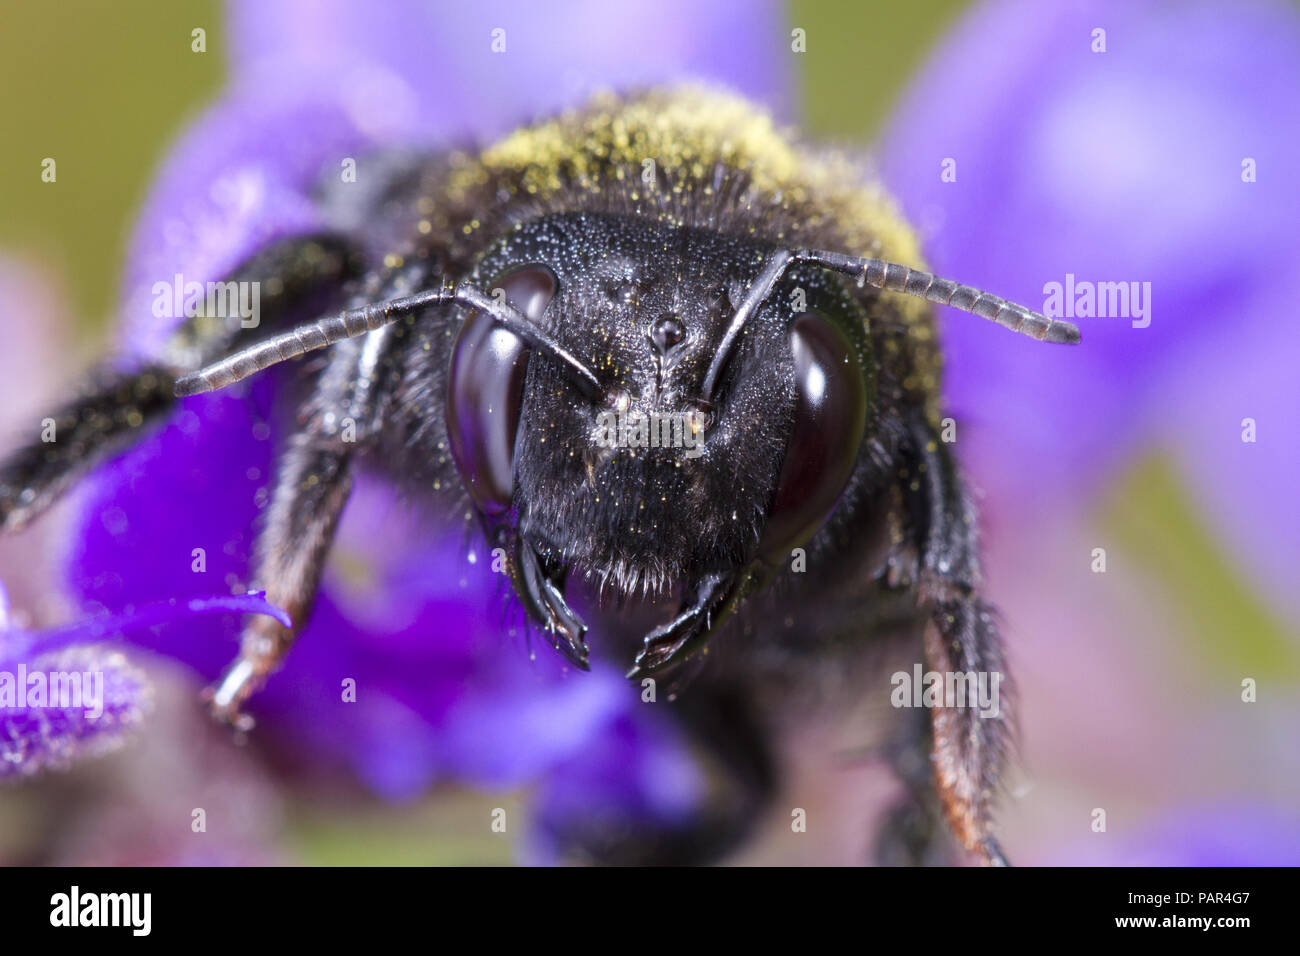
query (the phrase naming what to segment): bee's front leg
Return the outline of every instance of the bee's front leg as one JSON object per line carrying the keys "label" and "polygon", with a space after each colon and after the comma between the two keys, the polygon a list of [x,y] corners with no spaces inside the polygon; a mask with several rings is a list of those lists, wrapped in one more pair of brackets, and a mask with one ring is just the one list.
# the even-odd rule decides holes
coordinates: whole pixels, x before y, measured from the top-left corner
{"label": "bee's front leg", "polygon": [[284,659],[309,614],[340,516],[352,486],[350,454],[310,429],[294,435],[280,467],[265,526],[259,536],[255,582],[266,590],[268,600],[287,611],[293,623],[289,628],[271,618],[251,617],[242,634],[240,652],[219,683],[204,693],[213,717],[242,731],[251,727],[251,721],[243,712],[243,706]]}
{"label": "bee's front leg", "polygon": [[651,632],[643,639],[643,647],[626,676],[633,681],[677,667],[703,651],[711,637],[740,605],[748,594],[755,590],[772,573],[759,562],[755,562],[749,567],[739,571],[709,575],[694,586],[686,604],[674,619]]}

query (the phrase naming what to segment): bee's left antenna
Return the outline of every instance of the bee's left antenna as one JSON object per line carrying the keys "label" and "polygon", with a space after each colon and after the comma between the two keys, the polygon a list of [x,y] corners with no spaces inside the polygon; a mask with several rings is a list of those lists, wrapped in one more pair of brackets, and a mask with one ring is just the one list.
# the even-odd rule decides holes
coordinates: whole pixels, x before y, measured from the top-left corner
{"label": "bee's left antenna", "polygon": [[503,299],[489,297],[471,284],[442,284],[438,288],[344,311],[337,315],[306,324],[235,353],[217,362],[179,378],[175,385],[175,395],[185,397],[210,392],[241,381],[269,367],[345,339],[360,336],[420,310],[454,303],[482,310],[532,348],[559,361],[576,385],[591,399],[602,400],[605,392],[593,371],[543,329],[533,323]]}
{"label": "bee's left antenna", "polygon": [[894,263],[872,258],[858,258],[832,252],[805,249],[792,252],[792,260],[812,263],[857,279],[858,283],[924,298],[937,304],[948,305],[995,322],[1014,331],[1045,342],[1061,344],[1077,344],[1081,338],[1079,329],[1071,323],[1058,320],[973,287]]}
{"label": "bee's left antenna", "polygon": [[857,279],[859,284],[920,297],[939,304],[948,305],[990,320],[1019,333],[1050,343],[1077,344],[1081,337],[1078,328],[1071,323],[1058,320],[975,288],[901,265],[874,258],[857,258],[838,253],[807,249],[797,250],[779,250],[770,257],[753,282],[733,316],[706,373],[700,396],[704,402],[711,402],[721,374],[747,322],[754,312],[771,294],[783,274],[793,263],[808,262]]}

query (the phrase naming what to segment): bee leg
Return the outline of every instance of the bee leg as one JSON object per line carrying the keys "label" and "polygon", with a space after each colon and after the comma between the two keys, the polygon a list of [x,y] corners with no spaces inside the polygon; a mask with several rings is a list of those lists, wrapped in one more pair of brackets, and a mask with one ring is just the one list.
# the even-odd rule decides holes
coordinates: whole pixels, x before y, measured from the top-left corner
{"label": "bee leg", "polygon": [[924,635],[924,655],[928,672],[973,675],[975,682],[967,685],[972,696],[979,689],[987,691],[990,700],[929,708],[931,727],[931,761],[935,785],[943,813],[960,844],[992,865],[1007,863],[991,832],[992,808],[1009,748],[1009,723],[1002,692],[1007,671],[1000,637],[991,607],[982,600],[975,514],[952,457],[928,423],[919,414],[909,423],[911,457],[904,483],[914,545],[920,557],[917,584],[919,600],[929,615]]}
{"label": "bee leg", "polygon": [[[993,713],[986,715],[973,702],[962,708],[947,707],[931,708],[933,736],[931,757],[943,812],[962,846],[981,857],[988,865],[1008,865],[993,834],[991,812],[1006,760],[1009,732],[1001,703],[995,695]],[[996,682],[998,688],[1006,673],[999,637],[989,609],[979,600],[939,603],[925,637],[927,670],[943,673],[973,673],[979,678]]]}
{"label": "bee leg", "polygon": [[[77,398],[41,421],[41,439],[18,449],[0,466],[0,531],[15,532],[39,516],[79,479],[113,454],[130,447],[170,412],[175,404],[174,383],[179,374],[211,361],[229,348],[240,334],[265,334],[242,329],[239,318],[217,320],[200,317],[185,320],[165,347],[159,361],[127,371],[105,364],[91,373],[89,381]],[[359,269],[357,257],[343,240],[325,236],[289,239],[267,246],[234,270],[227,282],[257,284],[260,290],[259,327],[268,331],[277,327],[317,295],[335,289]]]}
{"label": "bee leg", "polygon": [[885,814],[879,826],[873,853],[875,864],[882,866],[908,866],[945,865],[954,861],[958,850],[953,835],[946,825],[936,792],[931,756],[933,738],[929,713],[919,709],[907,709],[899,712],[899,721],[885,746],[884,757],[904,787],[903,795]]}
{"label": "bee leg", "polygon": [[243,706],[282,661],[305,622],[317,590],[336,527],[352,486],[350,454],[310,430],[294,435],[282,459],[266,521],[258,539],[255,583],[267,591],[267,599],[288,611],[293,627],[288,628],[271,618],[251,617],[242,635],[240,653],[218,684],[204,692],[213,717],[238,729],[248,729],[252,723],[242,712]]}
{"label": "bee leg", "polygon": [[[240,653],[221,680],[204,693],[214,718],[242,730],[251,726],[251,721],[241,710],[281,663],[304,626],[312,606],[339,521],[351,490],[353,457],[371,451],[389,405],[387,384],[401,372],[393,360],[406,336],[402,327],[390,325],[334,345],[325,367],[317,373],[312,391],[299,415],[306,423],[292,436],[283,454],[266,519],[257,541],[254,583],[267,592],[267,599],[289,612],[293,627],[287,628],[272,618],[252,617],[243,632]],[[373,275],[353,297],[353,305],[382,292],[381,283],[390,282],[388,291],[406,292],[423,279],[431,264],[419,264],[397,275]]]}
{"label": "bee leg", "polygon": [[52,505],[62,493],[97,463],[134,443],[147,427],[156,423],[172,408],[174,375],[168,369],[155,366],[127,374],[105,368],[97,372],[83,394],[41,422],[43,440],[31,443],[13,452],[0,468],[0,531],[18,531]]}
{"label": "bee leg", "polygon": [[[352,458],[370,446],[384,409],[383,390],[375,386],[386,373],[386,361],[401,340],[400,330],[389,327],[336,346],[325,368],[318,373],[312,395],[301,412],[306,424],[291,437],[281,459],[269,509],[257,541],[254,583],[266,591],[268,599],[288,612],[293,625],[287,628],[272,618],[250,617],[241,638],[241,652],[218,683],[204,692],[213,718],[242,730],[252,726],[242,707],[284,660],[311,610],[339,520],[352,488]],[[345,430],[349,421],[356,432],[349,437]]]}
{"label": "bee leg", "polygon": [[710,575],[696,585],[694,593],[682,611],[673,619],[645,636],[642,647],[626,677],[631,680],[639,680],[648,675],[665,671],[685,662],[704,649],[708,640],[754,589],[765,572],[758,563],[740,572]]}
{"label": "bee leg", "polygon": [[[391,383],[402,371],[394,360],[407,334],[401,326],[389,325],[335,344],[324,367],[316,375],[312,391],[299,415],[305,423],[290,439],[282,458],[265,523],[259,535],[253,581],[267,592],[267,599],[287,611],[293,623],[288,629],[272,618],[251,617],[242,635],[240,653],[220,681],[204,693],[213,717],[238,729],[251,727],[252,722],[242,711],[246,702],[281,664],[304,625],[313,604],[335,532],[352,487],[352,464],[354,456],[374,451],[375,440],[391,407]],[[434,264],[421,262],[399,272],[371,274],[352,297],[351,307],[362,305],[371,297],[407,293],[426,279]]]}
{"label": "bee leg", "polygon": [[515,592],[519,596],[530,619],[541,625],[549,643],[567,660],[583,671],[590,670],[589,649],[585,641],[587,626],[568,605],[563,593],[564,577],[562,570],[547,565],[532,544],[521,535],[517,535],[509,568]]}
{"label": "bee leg", "polygon": [[[178,375],[201,368],[238,349],[245,339],[250,345],[300,318],[303,313],[330,310],[346,282],[359,276],[365,268],[361,253],[348,241],[331,233],[291,237],[273,242],[253,253],[224,278],[222,285],[255,288],[258,307],[254,316],[200,316],[184,320],[163,347],[162,358]],[[239,293],[241,306],[251,299],[251,291]]]}

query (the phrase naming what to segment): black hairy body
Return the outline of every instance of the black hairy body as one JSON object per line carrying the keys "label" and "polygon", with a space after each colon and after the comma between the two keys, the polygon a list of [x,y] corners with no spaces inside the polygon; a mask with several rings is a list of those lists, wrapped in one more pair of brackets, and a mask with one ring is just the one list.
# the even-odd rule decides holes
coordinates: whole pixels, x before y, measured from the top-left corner
{"label": "black hairy body", "polygon": [[[669,705],[719,772],[715,797],[697,825],[668,835],[616,831],[594,811],[589,831],[572,838],[574,857],[619,862],[708,860],[732,846],[779,785],[778,702],[818,697],[827,676],[894,640],[935,671],[1004,672],[1000,640],[980,590],[974,511],[939,433],[939,357],[927,295],[1052,339],[1060,328],[1027,310],[912,270],[867,272],[867,260],[785,250],[841,250],[919,266],[914,238],[879,191],[841,160],[800,149],[744,102],[693,89],[598,100],[583,110],[521,131],[482,152],[380,155],[360,163],[358,182],[326,184],[318,199],[330,228],[261,249],[231,278],[269,284],[261,329],[190,321],[150,367],[102,377],[58,419],[73,441],[21,450],[0,475],[0,515],[8,528],[27,522],[83,469],[170,412],[170,382],[183,394],[222,386],[266,365],[321,346],[278,391],[286,416],[294,422],[259,539],[255,581],[294,616],[294,632],[266,618],[248,623],[239,660],[211,697],[215,713],[230,721],[279,664],[309,612],[355,467],[376,466],[431,512],[465,519],[506,557],[512,587],[537,630],[578,668],[587,666],[586,626],[564,599],[565,585],[585,586],[608,602],[595,633],[602,654],[638,655],[629,677],[692,684]],[[892,740],[880,748],[905,783],[905,799],[877,846],[886,861],[928,860],[943,817],[963,847],[997,863],[990,810],[1005,758],[1006,719],[945,708],[895,719]],[[700,440],[698,456],[676,447],[609,446],[593,439],[600,414],[669,418]],[[340,307],[348,311],[330,327],[284,329]]]}

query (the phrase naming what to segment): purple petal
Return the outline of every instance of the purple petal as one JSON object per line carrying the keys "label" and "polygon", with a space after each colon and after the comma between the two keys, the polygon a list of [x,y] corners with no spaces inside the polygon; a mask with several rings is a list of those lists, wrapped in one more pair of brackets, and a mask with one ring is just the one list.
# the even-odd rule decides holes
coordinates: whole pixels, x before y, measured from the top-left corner
{"label": "purple petal", "polygon": [[386,116],[375,137],[402,135],[446,141],[452,137],[498,135],[538,114],[569,106],[598,89],[637,87],[692,78],[724,84],[779,111],[788,111],[792,62],[781,4],[671,0],[650,5],[619,5],[597,0],[579,0],[560,7],[509,0],[450,5],[408,0],[364,7],[341,0],[323,3],[238,1],[232,5],[233,76],[238,86],[262,88],[292,82],[298,90],[326,89],[343,103],[357,104],[356,116]]}
{"label": "purple petal", "polygon": [[[517,707],[503,708],[498,700],[481,697],[458,700],[447,714],[442,726],[449,758],[470,778],[485,787],[500,788],[552,769],[557,762],[569,761],[583,753],[595,736],[610,732],[637,698],[635,689],[614,669],[600,668],[590,674],[576,675],[560,684],[549,684],[535,693],[522,693]],[[513,738],[521,744],[517,748],[503,749],[499,742]]]}
{"label": "purple petal", "polygon": [[121,312],[125,319],[122,342],[136,356],[156,355],[179,320],[173,315],[154,315],[155,283],[173,284],[177,274],[183,283],[220,280],[256,249],[277,239],[318,229],[322,222],[308,195],[327,158],[354,155],[367,141],[347,112],[335,103],[320,99],[294,100],[262,92],[228,97],[183,136],[161,172],[137,222],[129,251]]}
{"label": "purple petal", "polygon": [[[251,711],[272,731],[294,741],[298,752],[348,766],[379,793],[394,799],[417,795],[444,775],[492,786],[514,785],[574,752],[639,698],[614,674],[567,677],[557,657],[546,647],[530,662],[521,638],[504,638],[503,580],[480,561],[469,563],[462,528],[421,527],[407,509],[396,504],[386,484],[362,477],[346,510],[326,573],[325,590],[285,667],[255,700]],[[250,503],[258,488],[220,448],[227,429],[238,434],[246,423],[234,414],[215,431],[216,457],[208,467],[180,466],[196,459],[183,428],[170,429],[99,480],[99,493],[109,496],[102,508],[91,507],[73,580],[86,582],[86,595],[112,611],[159,592],[187,596],[210,593],[214,577],[246,575]],[[214,679],[236,651],[237,618],[213,618],[133,634],[133,642],[188,663],[206,680]],[[191,554],[197,543],[207,543],[207,573],[193,573]],[[343,681],[355,681],[356,702],[343,699]]]}
{"label": "purple petal", "polygon": [[[1288,4],[1247,1],[1225,18],[1221,4],[1156,5],[1109,3],[1086,7],[1009,1],[981,4],[950,34],[898,110],[883,152],[883,173],[923,235],[936,270],[1038,307],[1044,303],[1043,284],[1074,274],[1079,280],[1151,282],[1151,326],[1136,329],[1129,318],[1082,319],[1083,346],[1053,349],[1010,338],[972,317],[948,311],[943,317],[950,364],[948,391],[955,414],[970,425],[962,439],[965,458],[1005,501],[1049,500],[1104,473],[1133,448],[1141,403],[1157,399],[1150,385],[1197,341],[1219,326],[1238,323],[1241,294],[1289,285],[1288,267],[1300,250],[1300,194],[1293,187],[1300,173],[1300,18]],[[940,163],[947,157],[957,161],[957,182],[940,182]],[[1106,29],[1107,53],[1091,52],[1093,29]],[[1242,161],[1255,159],[1259,182],[1242,182]]]}
{"label": "purple petal", "polygon": [[12,631],[0,637],[0,665],[39,655],[43,655],[80,645],[98,643],[124,633],[175,623],[188,623],[197,617],[222,614],[264,614],[275,618],[286,626],[292,625],[288,613],[265,600],[265,592],[252,592],[248,594],[193,599],[183,602],[175,600],[150,605],[127,613],[90,618],[65,627],[36,634],[29,634]]}
{"label": "purple petal", "polygon": [[1200,506],[1198,512],[1213,526],[1243,572],[1293,620],[1300,620],[1300,594],[1295,585],[1295,570],[1300,564],[1300,510],[1295,491],[1300,481],[1300,461],[1295,444],[1300,432],[1300,387],[1296,386],[1300,347],[1277,341],[1287,334],[1278,318],[1291,310],[1290,294],[1269,300],[1243,297],[1236,328],[1221,327],[1158,384],[1162,401],[1151,404],[1152,428],[1169,435],[1169,443],[1182,466],[1182,476]]}
{"label": "purple petal", "polygon": [[[269,426],[262,415],[261,402],[271,382],[260,383],[242,400],[237,393],[225,393],[188,400],[170,423],[89,481],[81,526],[69,567],[69,584],[90,606],[125,614],[140,604],[210,597],[215,591],[246,589],[249,550],[258,517],[266,502],[272,455]],[[241,620],[235,615],[188,620],[183,627],[164,627],[131,637],[135,643],[157,650],[168,648],[207,676],[214,676],[234,653]]]}
{"label": "purple petal", "polygon": [[[29,776],[45,770],[65,769],[75,760],[101,755],[119,747],[131,731],[139,725],[152,708],[151,690],[143,673],[130,665],[121,653],[97,648],[76,647],[35,658],[29,666],[0,672],[0,760],[0,777]],[[42,700],[31,699],[33,674],[46,685],[56,674],[62,681],[76,675],[77,694],[56,701],[46,690]],[[14,706],[6,705],[4,681],[12,681],[19,696]],[[27,680],[19,682],[24,670]]]}
{"label": "purple petal", "polygon": [[562,861],[562,850],[575,837],[599,832],[616,833],[632,827],[641,832],[656,829],[668,831],[688,823],[699,806],[708,787],[700,768],[691,756],[676,727],[652,712],[655,705],[642,704],[637,711],[608,727],[583,750],[550,774],[536,798],[536,820],[524,857],[532,864],[550,864]]}
{"label": "purple petal", "polygon": [[1124,832],[1100,835],[1081,842],[1060,858],[1071,865],[1239,867],[1262,866],[1295,866],[1300,864],[1300,827],[1293,812],[1269,805],[1228,804],[1221,806],[1187,808],[1171,813]]}

